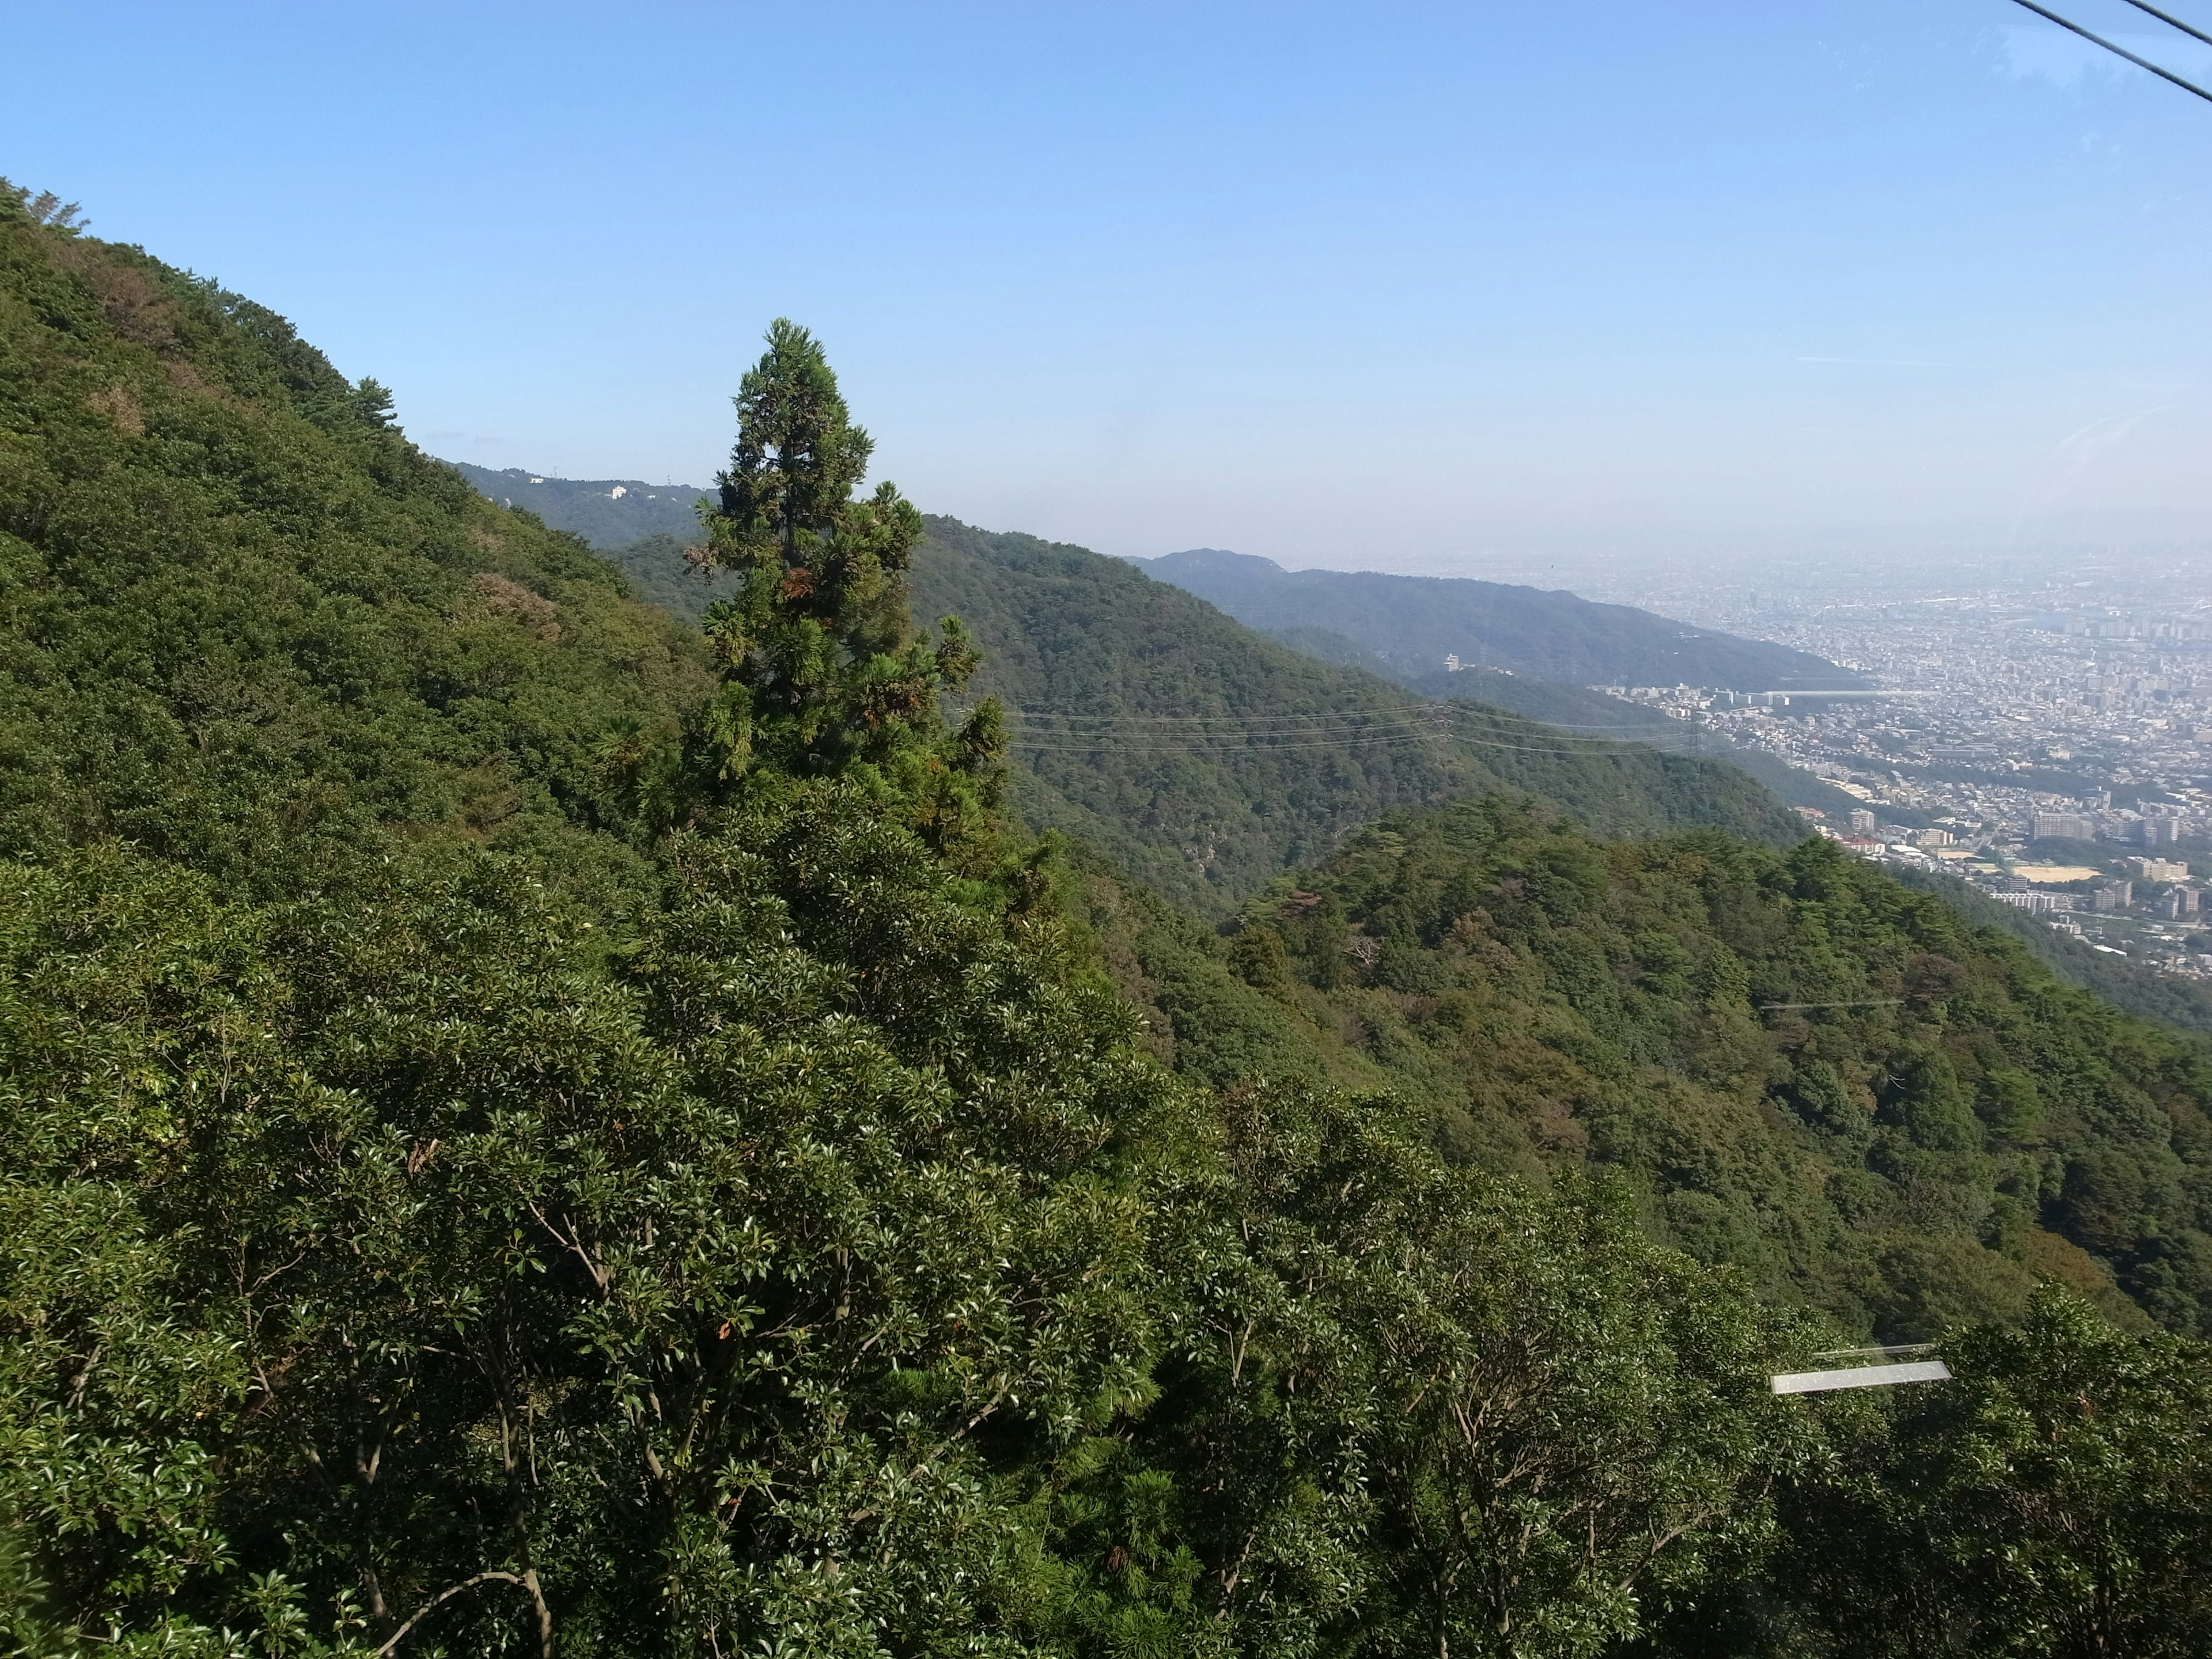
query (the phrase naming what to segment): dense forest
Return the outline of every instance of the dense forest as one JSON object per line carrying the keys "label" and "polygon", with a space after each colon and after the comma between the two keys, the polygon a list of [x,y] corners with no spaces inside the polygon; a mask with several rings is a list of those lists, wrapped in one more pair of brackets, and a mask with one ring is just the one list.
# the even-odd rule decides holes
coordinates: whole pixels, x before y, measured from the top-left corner
{"label": "dense forest", "polygon": [[1743,1268],[1771,1301],[1806,1304],[1896,1342],[2023,1312],[2039,1279],[2069,1284],[2124,1322],[2212,1334],[2212,1125],[2202,1114],[2212,1088],[2206,1049],[2059,983],[2016,942],[1814,839],[1778,854],[1707,831],[1644,841],[1599,841],[1544,808],[1498,799],[1383,818],[1320,867],[1277,880],[1226,939],[1093,875],[1092,913],[1130,996],[1152,1011],[1164,1056],[1185,1073],[1224,1085],[1261,1068],[1390,1094],[1425,1107],[1452,1156],[1541,1182],[1560,1171],[1624,1178],[1650,1231],[1704,1260]]}
{"label": "dense forest", "polygon": [[1491,706],[1471,703],[1440,710],[1376,676],[1328,664],[1261,637],[1179,589],[1083,549],[931,518],[915,562],[914,607],[919,616],[960,615],[986,653],[975,687],[1007,705],[1016,762],[1013,800],[1030,824],[1079,836],[1170,897],[1206,909],[1223,909],[1285,867],[1309,861],[1384,808],[1504,788],[1543,793],[1607,832],[1629,834],[1711,823],[1779,843],[1802,834],[1802,822],[1740,772],[1710,759],[1559,733]]}
{"label": "dense forest", "polygon": [[[910,605],[918,624],[957,614],[983,653],[970,693],[1000,699],[1010,721],[1012,801],[1030,826],[1073,835],[1177,901],[1223,915],[1272,874],[1315,856],[1385,808],[1503,788],[1534,792],[1571,805],[1587,823],[1616,834],[1715,823],[1759,840],[1781,842],[1802,834],[1802,822],[1729,763],[1620,738],[1680,738],[1676,722],[1614,718],[1601,733],[1547,731],[1492,699],[1445,709],[1362,667],[1338,665],[1263,638],[1172,585],[1145,579],[1126,562],[1021,534],[995,534],[930,514],[913,563]],[[717,575],[687,567],[679,539],[658,532],[610,551],[642,596],[702,618],[720,591]],[[1603,700],[1563,687],[1543,687],[1551,702],[1578,711]]]}
{"label": "dense forest", "polygon": [[[484,499],[394,428],[381,387],[347,381],[273,313],[0,192],[0,1647],[26,1654],[1218,1655],[2197,1654],[2211,1630],[2201,1236],[2208,1085],[2195,1047],[2060,985],[2004,939],[1820,848],[1691,830],[1667,774],[1626,766],[1577,802],[1589,761],[1506,777],[1438,741],[1436,780],[1350,837],[1283,836],[1199,913],[1148,887],[1126,848],[1035,836],[1015,814],[1019,719],[989,691],[974,625],[913,629],[908,584],[932,527],[870,465],[818,343],[782,322],[739,389],[738,435],[702,544],[719,593],[696,629],[647,605],[580,543]],[[1872,1334],[1936,1334],[1957,1380],[1879,1396],[1778,1399],[1768,1373]],[[1058,550],[1019,538],[975,551],[1008,609],[1079,592]]]}
{"label": "dense forest", "polygon": [[[1759,751],[1735,747],[1655,711],[1583,689],[1497,670],[1417,673],[1322,629],[1288,629],[1276,637],[1298,655],[1353,672],[1316,672],[1169,582],[1132,583],[1127,562],[933,517],[916,557],[912,586],[917,622],[956,611],[969,623],[986,654],[977,686],[1021,707],[1053,708],[1015,757],[1013,794],[1026,820],[1111,846],[1121,862],[1188,902],[1218,909],[1243,896],[1259,874],[1300,860],[1387,806],[1503,784],[1570,801],[1592,825],[1627,832],[1715,823],[1764,840],[1792,836],[1798,826],[1735,775],[1745,773],[1784,802],[1841,817],[1858,803],[1839,790]],[[606,550],[642,597],[685,616],[702,616],[716,594],[713,579],[686,566],[684,538],[659,531]],[[1299,741],[1298,726],[1322,720],[1332,738],[1346,724],[1327,712],[1368,710],[1373,741],[1352,745]],[[617,503],[594,492],[586,513],[557,499],[541,503],[558,525],[584,533]],[[1464,702],[1467,711],[1439,719],[1437,705]],[[1561,729],[1536,733],[1523,720]]]}

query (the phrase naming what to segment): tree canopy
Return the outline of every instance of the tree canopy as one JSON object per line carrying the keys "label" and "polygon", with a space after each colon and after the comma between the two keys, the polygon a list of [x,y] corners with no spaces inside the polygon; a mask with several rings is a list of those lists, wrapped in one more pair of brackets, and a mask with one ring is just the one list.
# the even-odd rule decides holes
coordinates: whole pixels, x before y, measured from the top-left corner
{"label": "tree canopy", "polygon": [[[1901,988],[1916,1011],[1878,1031],[1786,1033],[1806,1133],[1888,1147],[1900,1205],[1962,1203],[1978,1158],[2080,1205],[2137,1309],[2186,1328],[2188,1210],[2195,1060],[2007,961],[1930,949],[1943,908],[1865,876],[1727,842],[1600,844],[1551,822],[1458,838],[1407,822],[1355,841],[1322,885],[1271,893],[1234,941],[1143,895],[1186,954],[1156,981],[1085,863],[1000,815],[989,714],[947,726],[936,699],[967,667],[957,630],[920,641],[904,622],[911,518],[895,492],[855,495],[868,455],[814,342],[781,325],[739,398],[739,437],[708,544],[743,584],[704,640],[641,605],[580,545],[483,501],[408,444],[373,382],[350,383],[261,307],[75,230],[9,187],[0,199],[0,1645],[28,1654],[912,1656],[1592,1656],[1659,1651],[2036,1653],[2203,1649],[2204,1351],[2049,1293],[2017,1323],[1945,1333],[1960,1388],[1833,1410],[1771,1395],[1769,1366],[1854,1334],[1847,1308],[1789,1296],[1725,1226],[1688,1231],[1637,1158],[1486,1166],[1384,1049],[1407,1033],[1469,1071],[1528,1023],[1600,1082],[1622,1146],[1671,1154],[1668,1066],[1771,1063],[1744,996]],[[1224,1018],[1146,1030],[1171,972],[1226,992]],[[1339,1011],[1377,1018],[1363,1062]],[[1854,1608],[1897,1608],[1873,1650]]]}
{"label": "tree canopy", "polygon": [[[934,648],[913,636],[903,577],[923,530],[920,514],[886,481],[866,499],[854,499],[873,447],[866,432],[853,423],[820,344],[803,329],[781,319],[769,328],[764,356],[744,376],[737,398],[739,433],[698,560],[704,568],[738,572],[739,592],[709,605],[703,620],[724,675],[706,727],[726,779],[760,762],[802,776],[841,771],[856,764],[899,772],[909,792],[923,785],[915,768],[945,780],[977,775],[994,784],[999,763],[998,707],[982,704],[951,743],[938,743],[937,694],[965,683],[978,659],[957,617],[945,617]],[[933,811],[941,818],[988,796],[989,788],[957,794],[933,779]]]}

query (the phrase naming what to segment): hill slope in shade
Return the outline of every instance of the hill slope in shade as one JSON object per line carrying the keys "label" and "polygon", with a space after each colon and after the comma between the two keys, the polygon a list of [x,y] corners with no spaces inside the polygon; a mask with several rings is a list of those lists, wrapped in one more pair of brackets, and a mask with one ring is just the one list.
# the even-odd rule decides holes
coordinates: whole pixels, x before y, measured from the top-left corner
{"label": "hill slope in shade", "polygon": [[[1218,913],[1279,871],[1322,856],[1342,833],[1387,808],[1504,789],[1544,794],[1604,833],[1629,834],[1711,823],[1771,842],[1795,838],[1802,825],[1758,783],[1714,761],[1552,734],[1509,714],[1476,706],[1438,720],[1423,701],[1376,674],[1330,665],[1262,637],[1177,587],[1148,580],[1120,560],[1018,534],[995,534],[933,515],[913,571],[913,615],[924,626],[956,613],[971,628],[986,656],[974,690],[1005,699],[1016,718],[1012,800],[1028,823],[1086,840],[1176,901]],[[641,592],[696,620],[717,589],[684,569],[679,540],[657,532],[608,551]],[[605,480],[542,499],[551,524],[585,533],[570,512],[622,505]]]}
{"label": "hill slope in shade", "polygon": [[1848,689],[1867,684],[1864,676],[1809,653],[1686,624],[1628,606],[1593,602],[1566,592],[1472,580],[1319,570],[1287,571],[1267,558],[1201,548],[1130,562],[1157,580],[1182,587],[1261,632],[1324,629],[1382,658],[1395,676],[1420,677],[1443,668],[1446,656],[1569,684],[1697,685],[1747,690]]}
{"label": "hill slope in shade", "polygon": [[550,526],[575,534],[601,553],[650,536],[672,536],[681,546],[700,539],[697,502],[712,489],[629,479],[569,480],[512,468],[495,471],[465,463],[447,462],[482,494],[506,507],[532,513]]}
{"label": "hill slope in shade", "polygon": [[1001,696],[1017,714],[1015,802],[1032,823],[1079,836],[1180,902],[1218,909],[1281,870],[1322,856],[1344,832],[1388,807],[1504,790],[1544,795],[1604,834],[1627,835],[1705,823],[1778,844],[1803,834],[1798,818],[1745,775],[1710,759],[1565,737],[1503,711],[1466,703],[1444,712],[1377,676],[1319,661],[1255,634],[1204,602],[1088,550],[933,518],[913,575],[916,619],[958,614],[987,652],[975,688]]}

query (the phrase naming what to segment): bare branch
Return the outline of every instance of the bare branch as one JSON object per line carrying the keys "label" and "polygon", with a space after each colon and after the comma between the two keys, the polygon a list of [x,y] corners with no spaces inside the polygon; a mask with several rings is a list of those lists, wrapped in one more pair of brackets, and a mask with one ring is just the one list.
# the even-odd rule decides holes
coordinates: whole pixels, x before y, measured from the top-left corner
{"label": "bare branch", "polygon": [[520,1575],[494,1569],[481,1572],[443,1590],[416,1611],[374,1652],[374,1659],[384,1659],[424,1617],[450,1599],[480,1584],[490,1582],[503,1582],[519,1586],[531,1596],[538,1619],[541,1655],[549,1659],[552,1654],[552,1619],[533,1570]]}

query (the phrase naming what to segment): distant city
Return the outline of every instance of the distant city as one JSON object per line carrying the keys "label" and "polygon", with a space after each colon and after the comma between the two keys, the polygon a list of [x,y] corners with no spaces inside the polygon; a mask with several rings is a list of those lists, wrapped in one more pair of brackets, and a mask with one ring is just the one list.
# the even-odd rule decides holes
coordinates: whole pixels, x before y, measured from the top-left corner
{"label": "distant city", "polygon": [[1881,691],[1862,696],[1732,693],[1680,686],[1604,688],[1802,769],[1863,804],[1819,815],[1817,827],[1857,854],[1888,863],[1943,869],[2088,944],[2172,974],[2212,975],[2212,551],[2166,548],[2131,553],[1992,554],[1906,568],[1842,562],[1789,581],[1695,575],[1601,594],[1709,626],[1809,651],[1870,673]]}

